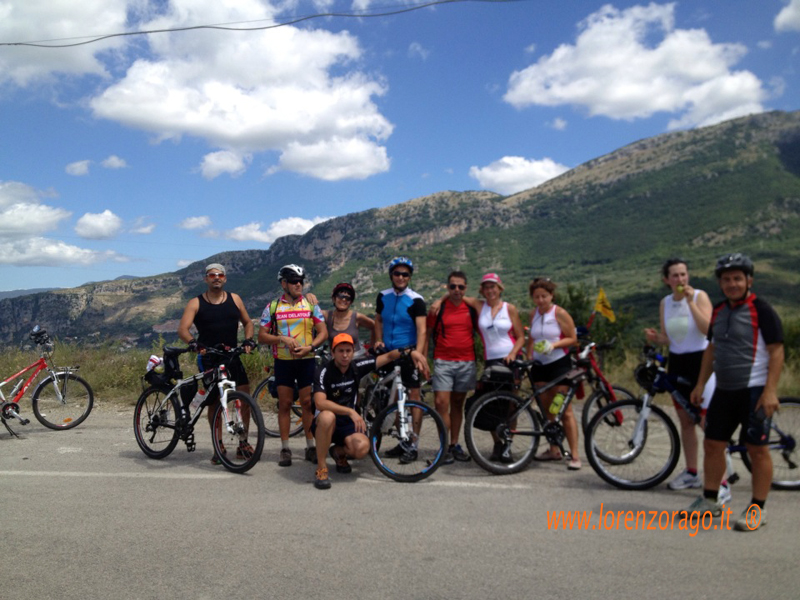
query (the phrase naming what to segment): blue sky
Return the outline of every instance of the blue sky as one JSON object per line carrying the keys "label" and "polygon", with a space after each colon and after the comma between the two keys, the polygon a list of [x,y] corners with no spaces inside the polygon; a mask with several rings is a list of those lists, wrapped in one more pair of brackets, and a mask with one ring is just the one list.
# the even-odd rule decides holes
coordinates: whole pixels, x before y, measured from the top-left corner
{"label": "blue sky", "polygon": [[117,37],[61,49],[5,44],[15,42],[71,43],[106,34],[220,24],[247,28],[286,22],[296,16],[327,12],[372,14],[415,6],[398,0],[385,1],[137,0],[0,0],[0,251],[0,290],[73,286],[123,275],[145,276],[171,271],[221,251],[266,248],[280,235],[303,232],[325,218],[401,202],[443,190],[490,190],[507,195],[539,184],[569,168],[637,140],[673,130],[691,128],[765,110],[800,109],[800,0],[697,0],[669,3],[522,0],[514,2],[452,2],[392,16],[326,17],[259,31],[198,30]]}

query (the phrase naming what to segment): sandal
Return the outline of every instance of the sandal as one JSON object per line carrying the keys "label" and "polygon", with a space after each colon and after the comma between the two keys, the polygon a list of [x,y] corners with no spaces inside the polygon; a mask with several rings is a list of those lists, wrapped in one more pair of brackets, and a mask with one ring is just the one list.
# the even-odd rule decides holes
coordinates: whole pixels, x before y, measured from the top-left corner
{"label": "sandal", "polygon": [[568,470],[577,470],[581,469],[582,465],[581,461],[577,458],[573,458],[568,462],[567,467]]}
{"label": "sandal", "polygon": [[563,457],[562,457],[560,453],[558,454],[553,453],[550,449],[542,453],[535,457],[535,461],[561,461]]}

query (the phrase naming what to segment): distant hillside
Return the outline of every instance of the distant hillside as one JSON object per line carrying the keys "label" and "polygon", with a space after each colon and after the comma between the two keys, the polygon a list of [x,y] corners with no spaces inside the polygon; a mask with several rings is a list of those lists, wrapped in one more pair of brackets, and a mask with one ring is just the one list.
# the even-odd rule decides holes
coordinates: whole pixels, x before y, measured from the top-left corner
{"label": "distant hillside", "polygon": [[22,290],[0,291],[0,300],[8,298],[15,298],[15,297],[45,292],[51,291],[58,288],[34,288],[32,289]]}
{"label": "distant hillside", "polygon": [[203,290],[202,267],[210,261],[222,262],[229,268],[229,288],[242,295],[254,319],[279,289],[275,276],[280,265],[296,261],[309,271],[311,288],[324,300],[337,281],[353,281],[367,313],[377,291],[389,285],[385,268],[390,257],[407,253],[417,265],[412,287],[429,297],[442,293],[444,277],[454,268],[464,269],[473,284],[486,270],[500,272],[506,284],[506,297],[527,307],[527,283],[533,276],[548,276],[561,284],[583,284],[594,290],[602,284],[616,310],[632,310],[635,317],[656,318],[658,300],[663,292],[657,272],[665,257],[680,254],[690,261],[695,284],[718,296],[710,271],[717,255],[730,250],[748,251],[757,262],[757,288],[781,309],[796,305],[800,281],[800,113],[772,112],[733,120],[707,128],[671,133],[640,141],[586,163],[534,189],[505,198],[490,192],[442,192],[389,207],[350,214],[321,223],[304,235],[279,238],[270,249],[221,253],[175,272],[152,277],[99,283],[0,301],[0,340],[21,340],[31,323],[39,323],[65,337],[128,337],[131,341],[147,339],[155,330],[168,331],[190,297]]}

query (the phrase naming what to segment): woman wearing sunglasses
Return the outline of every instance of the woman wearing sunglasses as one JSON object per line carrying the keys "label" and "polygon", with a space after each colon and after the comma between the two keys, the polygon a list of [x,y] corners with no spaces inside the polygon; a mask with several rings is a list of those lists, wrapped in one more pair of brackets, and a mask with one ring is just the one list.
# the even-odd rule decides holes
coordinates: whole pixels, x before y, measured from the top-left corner
{"label": "woman wearing sunglasses", "polygon": [[374,343],[375,333],[375,323],[373,319],[352,309],[352,305],[357,295],[351,283],[343,282],[335,286],[331,296],[334,306],[333,310],[323,310],[326,325],[331,339],[342,333],[349,334],[354,341],[354,351],[357,356],[363,352],[358,333],[359,327],[370,331],[370,344]]}

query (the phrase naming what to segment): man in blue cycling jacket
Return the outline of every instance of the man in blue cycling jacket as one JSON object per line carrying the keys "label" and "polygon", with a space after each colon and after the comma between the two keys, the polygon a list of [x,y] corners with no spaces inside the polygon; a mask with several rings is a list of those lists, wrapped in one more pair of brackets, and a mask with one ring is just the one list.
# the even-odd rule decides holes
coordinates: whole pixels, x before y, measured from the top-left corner
{"label": "man in blue cycling jacket", "polygon": [[[414,269],[413,263],[409,258],[400,256],[393,259],[389,264],[389,274],[392,286],[378,293],[376,304],[375,331],[375,350],[392,350],[413,347],[424,355],[426,342],[426,322],[427,312],[424,300],[421,295],[413,291],[409,286]],[[420,375],[418,369],[404,363],[401,373],[403,383],[409,391],[409,400],[420,401]],[[416,460],[416,449],[410,448],[404,449],[398,446],[386,452],[387,456],[401,456],[401,461],[409,461]],[[421,411],[412,410],[414,430],[418,432],[421,424]]]}

